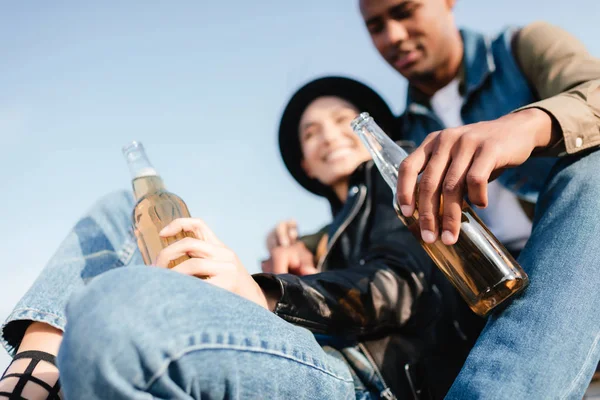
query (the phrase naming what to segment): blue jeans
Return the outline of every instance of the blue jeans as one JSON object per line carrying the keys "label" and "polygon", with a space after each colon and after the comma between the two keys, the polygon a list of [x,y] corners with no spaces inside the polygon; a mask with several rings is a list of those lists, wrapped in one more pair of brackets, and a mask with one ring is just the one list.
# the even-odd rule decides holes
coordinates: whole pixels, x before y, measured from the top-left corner
{"label": "blue jeans", "polygon": [[130,223],[133,200],[128,192],[117,192],[103,198],[79,221],[30,289],[13,310],[2,329],[2,343],[9,352],[14,353],[30,321],[45,322],[65,332],[58,359],[64,393],[68,399],[145,399],[152,398],[189,399],[193,398],[270,399],[366,399],[377,398],[383,384],[374,376],[360,370],[362,381],[348,363],[352,349],[337,349],[328,344],[321,346],[308,330],[293,325],[251,302],[197,279],[171,271],[143,266]]}
{"label": "blue jeans", "polygon": [[577,158],[565,158],[558,163],[546,184],[537,205],[532,235],[518,260],[530,276],[530,284],[526,291],[500,312],[492,315],[446,398],[449,399],[581,399],[590,381],[600,356],[600,150]]}

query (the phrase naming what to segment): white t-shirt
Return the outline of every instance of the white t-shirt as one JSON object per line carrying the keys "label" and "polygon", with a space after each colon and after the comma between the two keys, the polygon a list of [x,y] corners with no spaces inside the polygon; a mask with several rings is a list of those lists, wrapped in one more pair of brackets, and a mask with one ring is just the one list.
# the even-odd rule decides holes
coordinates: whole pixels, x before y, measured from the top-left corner
{"label": "white t-shirt", "polygon": [[[488,184],[488,207],[484,209],[475,208],[476,212],[496,237],[510,249],[522,249],[531,234],[532,225],[520,205],[516,196],[495,180]],[[442,89],[438,90],[430,100],[431,107],[433,111],[447,128],[458,127],[464,125],[461,115],[461,110],[464,100],[459,91],[459,81],[455,79]]]}

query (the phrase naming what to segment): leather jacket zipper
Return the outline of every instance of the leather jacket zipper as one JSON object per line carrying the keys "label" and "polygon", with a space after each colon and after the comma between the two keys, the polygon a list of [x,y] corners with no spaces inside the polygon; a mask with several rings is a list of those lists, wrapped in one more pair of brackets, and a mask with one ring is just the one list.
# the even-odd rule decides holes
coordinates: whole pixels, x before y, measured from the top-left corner
{"label": "leather jacket zipper", "polygon": [[331,250],[343,232],[357,215],[365,200],[367,191],[366,187],[361,185],[360,187],[356,187],[358,191],[358,197],[350,212],[345,220],[341,223],[332,236],[331,240],[330,240],[326,251],[319,261],[317,268],[318,271],[322,271],[322,268]]}
{"label": "leather jacket zipper", "polygon": [[392,392],[385,382],[378,367],[369,351],[363,343],[359,343],[358,346],[361,350],[370,363],[374,371],[384,388],[380,393],[380,397],[386,400],[397,400],[397,398]]}

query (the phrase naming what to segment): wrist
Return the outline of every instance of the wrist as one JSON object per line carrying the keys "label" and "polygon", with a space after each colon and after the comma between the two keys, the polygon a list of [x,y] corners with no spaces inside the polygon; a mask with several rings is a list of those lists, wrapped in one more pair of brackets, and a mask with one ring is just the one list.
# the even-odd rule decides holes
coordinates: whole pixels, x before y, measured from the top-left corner
{"label": "wrist", "polygon": [[545,149],[554,146],[560,139],[562,135],[561,134],[560,129],[552,116],[544,110],[537,108],[530,108],[517,112],[516,114],[527,119],[523,123],[530,128],[533,135],[533,145],[534,149]]}

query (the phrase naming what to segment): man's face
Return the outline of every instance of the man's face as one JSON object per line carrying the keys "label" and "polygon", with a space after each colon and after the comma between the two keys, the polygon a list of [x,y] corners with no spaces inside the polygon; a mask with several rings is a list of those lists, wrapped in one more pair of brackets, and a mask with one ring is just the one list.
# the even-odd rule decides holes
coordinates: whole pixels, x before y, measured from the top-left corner
{"label": "man's face", "polygon": [[449,57],[449,53],[454,47],[448,44],[456,37],[456,29],[451,11],[455,0],[360,0],[360,10],[375,47],[388,63],[401,74],[410,81],[416,81],[431,78],[437,69],[444,66]]}
{"label": "man's face", "polygon": [[358,109],[341,98],[327,96],[315,99],[305,110],[300,120],[299,135],[303,157],[302,166],[309,177],[316,179],[326,186],[332,186],[337,183],[346,181],[359,165],[370,158],[370,154],[364,146],[357,135],[353,133],[350,123],[358,114]]}

